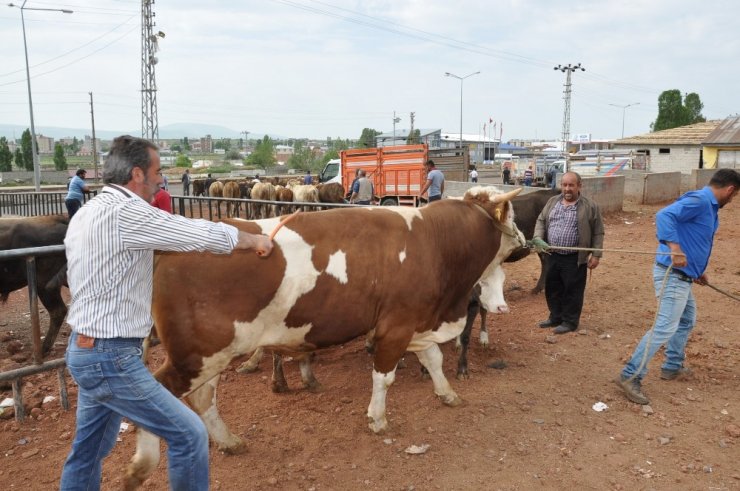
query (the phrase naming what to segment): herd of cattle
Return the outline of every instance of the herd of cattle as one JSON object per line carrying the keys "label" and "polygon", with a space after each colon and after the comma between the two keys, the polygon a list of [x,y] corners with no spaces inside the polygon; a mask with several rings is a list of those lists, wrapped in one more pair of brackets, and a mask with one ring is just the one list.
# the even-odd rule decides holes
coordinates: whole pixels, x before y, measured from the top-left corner
{"label": "herd of cattle", "polygon": [[[530,253],[524,241],[532,237],[537,216],[555,191],[545,190],[517,196],[519,190],[504,194],[492,187],[479,186],[469,190],[462,199],[444,199],[421,208],[401,207],[354,207],[299,214],[275,234],[273,254],[264,259],[250,253],[215,255],[204,253],[171,253],[155,255],[153,303],[152,308],[156,329],[168,358],[154,376],[178,397],[184,397],[204,421],[213,441],[225,452],[239,452],[245,444],[231,432],[220,417],[216,405],[216,391],[221,372],[238,356],[266,349],[276,354],[276,371],[282,354],[301,359],[302,379],[308,388],[318,384],[310,369],[310,353],[366,335],[374,351],[372,394],[367,414],[371,431],[379,434],[387,428],[385,405],[387,391],[394,381],[396,365],[407,350],[415,353],[433,381],[434,391],[447,406],[461,403],[442,371],[442,352],[437,345],[460,336],[466,347],[473,321],[479,312],[507,313],[503,292],[504,274],[501,263],[519,260]],[[68,220],[62,216],[0,220],[0,250],[62,243]],[[39,257],[38,279],[39,297],[51,315],[44,350],[51,348],[67,310],[60,293],[66,263],[63,255]],[[127,488],[135,488],[145,480],[159,461],[159,443],[156,437],[139,428],[136,453],[127,472]],[[0,294],[5,301],[9,293],[26,285],[25,268],[22,260],[0,261]],[[246,232],[270,234],[279,223],[279,216],[252,221],[236,219],[224,220]],[[468,375],[464,351],[458,367],[458,376]],[[481,326],[481,342],[488,343],[484,321]],[[257,183],[250,190],[250,196],[264,187]],[[296,192],[302,185],[282,188]],[[534,291],[542,289],[543,276]]]}
{"label": "herd of cattle", "polygon": [[[274,205],[258,202],[246,204],[245,216],[249,219],[263,219],[291,212],[296,205],[284,204],[285,203],[345,203],[345,193],[341,184],[335,183],[312,185],[302,184],[303,180],[295,179],[288,180],[274,177],[267,177],[260,182],[254,181],[226,179],[209,182],[204,179],[195,179],[192,183],[192,196],[207,196],[211,198],[235,198],[278,202]],[[238,214],[241,204],[228,201],[226,205],[227,218]],[[305,211],[311,211],[310,205],[304,205]]]}

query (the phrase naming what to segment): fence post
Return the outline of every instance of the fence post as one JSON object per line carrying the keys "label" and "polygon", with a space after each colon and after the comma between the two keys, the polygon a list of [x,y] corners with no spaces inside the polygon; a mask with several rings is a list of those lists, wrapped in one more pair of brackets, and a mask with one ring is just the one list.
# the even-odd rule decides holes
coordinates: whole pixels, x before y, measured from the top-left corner
{"label": "fence post", "polygon": [[27,279],[29,296],[30,313],[32,324],[33,356],[34,364],[41,364],[42,360],[41,343],[40,338],[41,334],[40,325],[40,318],[38,308],[37,281],[36,276],[36,265],[34,255],[26,258]]}

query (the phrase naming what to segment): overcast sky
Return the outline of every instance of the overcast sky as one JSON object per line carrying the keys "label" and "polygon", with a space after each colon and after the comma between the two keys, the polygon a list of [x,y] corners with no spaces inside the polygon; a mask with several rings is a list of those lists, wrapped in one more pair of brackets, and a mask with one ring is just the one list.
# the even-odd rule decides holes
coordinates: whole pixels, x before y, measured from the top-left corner
{"label": "overcast sky", "polygon": [[[626,109],[625,136],[647,132],[657,113],[657,96],[666,88],[698,93],[705,106],[703,114],[713,120],[740,112],[740,36],[737,29],[740,1],[638,0],[576,2],[559,0],[404,0],[274,0],[224,1],[158,0],[154,5],[156,29],[164,32],[157,67],[159,125],[194,122],[222,125],[233,129],[295,137],[358,137],[364,127],[391,132],[394,110],[401,119],[396,128],[408,128],[410,111],[416,114],[415,127],[460,131],[460,81],[443,75],[448,71],[459,76],[481,71],[463,82],[463,132],[476,134],[489,117],[503,126],[503,139],[520,138],[558,139],[562,127],[564,73],[552,70],[556,64],[582,63],[587,71],[573,74],[571,133],[591,133],[594,138],[620,138],[623,109],[609,105],[640,104]],[[25,11],[36,126],[87,127],[91,124],[87,92],[94,92],[96,129],[141,132],[140,2],[125,0],[28,0],[27,7],[73,9],[73,15],[44,11]],[[0,123],[29,125],[20,10],[0,6]]]}

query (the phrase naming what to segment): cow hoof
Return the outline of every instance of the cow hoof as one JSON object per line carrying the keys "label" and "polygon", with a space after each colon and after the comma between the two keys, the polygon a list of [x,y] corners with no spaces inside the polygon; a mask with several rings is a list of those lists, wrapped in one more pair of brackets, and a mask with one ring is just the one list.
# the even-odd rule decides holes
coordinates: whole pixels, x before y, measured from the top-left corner
{"label": "cow hoof", "polygon": [[319,382],[315,381],[307,384],[304,384],[304,388],[310,392],[313,393],[317,393],[323,391],[323,387]]}
{"label": "cow hoof", "polygon": [[124,491],[132,491],[138,489],[142,485],[143,481],[140,479],[134,476],[127,475],[124,480],[123,487]]}
{"label": "cow hoof", "polygon": [[241,454],[246,453],[247,449],[246,443],[240,439],[236,438],[235,437],[235,441],[228,443],[229,444],[218,445],[218,450],[226,454],[231,455],[237,455]]}
{"label": "cow hoof", "polygon": [[468,380],[469,378],[469,373],[466,371],[458,371],[457,375],[456,376],[457,380]]}
{"label": "cow hoof", "polygon": [[236,370],[237,373],[253,373],[259,370],[259,365],[250,365],[249,362],[243,362]]}
{"label": "cow hoof", "polygon": [[289,391],[289,387],[287,385],[274,382],[272,382],[271,385],[271,391],[274,393],[285,393]]}
{"label": "cow hoof", "polygon": [[422,370],[421,379],[426,381],[431,379],[431,377],[428,371],[423,371]]}
{"label": "cow hoof", "polygon": [[376,434],[382,434],[386,432],[388,428],[387,420],[384,418],[378,421],[369,416],[368,417],[368,427]]}
{"label": "cow hoof", "polygon": [[538,287],[536,287],[532,289],[530,293],[533,295],[537,295],[542,292],[543,289]]}
{"label": "cow hoof", "polygon": [[450,407],[455,407],[460,406],[463,402],[461,398],[455,394],[453,392],[453,394],[445,396],[440,396],[441,399],[444,404]]}
{"label": "cow hoof", "polygon": [[365,348],[367,353],[372,355],[373,354],[375,353],[375,345],[371,343],[365,343]]}
{"label": "cow hoof", "polygon": [[405,358],[401,358],[398,362],[396,368],[399,369],[403,369],[407,368],[407,365],[405,361]]}

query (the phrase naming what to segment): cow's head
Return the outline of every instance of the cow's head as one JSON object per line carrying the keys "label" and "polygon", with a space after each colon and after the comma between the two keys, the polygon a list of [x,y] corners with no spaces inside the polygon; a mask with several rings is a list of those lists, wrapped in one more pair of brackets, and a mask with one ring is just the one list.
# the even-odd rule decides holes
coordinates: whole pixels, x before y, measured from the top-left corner
{"label": "cow's head", "polygon": [[501,265],[513,251],[526,245],[525,237],[517,228],[514,222],[514,211],[510,200],[520,193],[521,187],[506,194],[494,187],[475,186],[466,192],[464,199],[476,205],[489,215],[492,221],[491,225],[501,232],[500,246],[493,260],[488,266],[479,280],[481,288],[480,302],[489,312],[500,313],[508,313],[508,307],[503,296],[503,287],[505,275]]}

